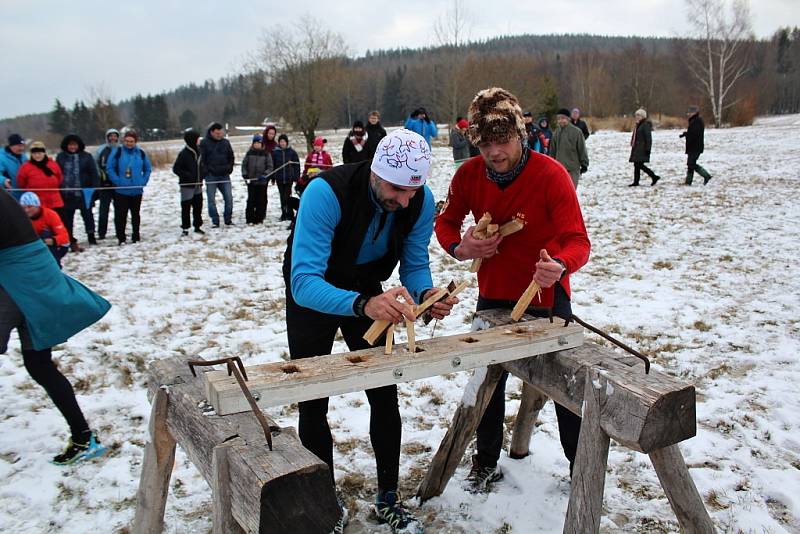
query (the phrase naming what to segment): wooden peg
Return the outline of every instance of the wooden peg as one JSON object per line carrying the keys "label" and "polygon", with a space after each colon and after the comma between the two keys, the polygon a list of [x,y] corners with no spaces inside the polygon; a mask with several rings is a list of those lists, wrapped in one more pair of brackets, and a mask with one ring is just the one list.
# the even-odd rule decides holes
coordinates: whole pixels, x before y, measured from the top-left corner
{"label": "wooden peg", "polygon": [[514,321],[519,321],[534,298],[538,294],[540,294],[541,288],[535,280],[532,280],[514,307],[512,311],[511,316]]}

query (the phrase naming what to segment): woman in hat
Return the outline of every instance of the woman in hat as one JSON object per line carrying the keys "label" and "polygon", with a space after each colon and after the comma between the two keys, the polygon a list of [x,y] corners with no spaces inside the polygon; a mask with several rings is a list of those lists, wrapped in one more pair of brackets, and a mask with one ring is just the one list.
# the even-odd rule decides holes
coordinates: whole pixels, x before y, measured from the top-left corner
{"label": "woman in hat", "polygon": [[640,174],[642,171],[646,174],[651,177],[651,186],[656,185],[660,177],[644,164],[650,161],[650,157],[652,144],[652,123],[647,117],[647,111],[641,108],[635,112],[636,127],[633,130],[631,141],[631,152],[629,161],[634,163],[634,182],[628,185],[631,187],[640,185]]}
{"label": "woman in hat", "polygon": [[63,207],[64,203],[59,190],[63,182],[63,176],[60,166],[52,159],[47,156],[44,143],[37,141],[30,144],[30,160],[26,161],[20,168],[17,178],[18,187],[26,191],[32,191],[36,193],[43,207],[55,210]]}

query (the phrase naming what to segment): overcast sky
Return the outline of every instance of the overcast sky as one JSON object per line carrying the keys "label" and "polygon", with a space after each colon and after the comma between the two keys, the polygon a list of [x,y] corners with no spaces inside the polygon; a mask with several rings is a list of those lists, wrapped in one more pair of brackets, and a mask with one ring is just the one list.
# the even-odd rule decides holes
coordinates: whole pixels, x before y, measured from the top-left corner
{"label": "overcast sky", "polygon": [[[369,49],[434,45],[433,22],[452,5],[452,0],[411,0],[387,2],[359,0],[271,2],[230,0],[185,2],[174,0],[105,1],[95,0],[38,0],[31,2],[0,0],[0,118],[50,110],[56,97],[71,107],[76,99],[88,99],[88,87],[104,84],[115,101],[140,93],[157,92],[193,81],[197,82],[236,73],[248,51],[258,47],[263,28],[288,24],[310,14],[344,36],[354,54],[361,55]],[[485,38],[504,34],[589,33],[608,35],[670,36],[683,35],[686,18],[684,0],[566,0],[521,2],[516,0],[463,0],[472,23],[471,38]],[[754,31],[758,37],[768,37],[780,26],[800,26],[800,0],[759,0],[751,4]]]}

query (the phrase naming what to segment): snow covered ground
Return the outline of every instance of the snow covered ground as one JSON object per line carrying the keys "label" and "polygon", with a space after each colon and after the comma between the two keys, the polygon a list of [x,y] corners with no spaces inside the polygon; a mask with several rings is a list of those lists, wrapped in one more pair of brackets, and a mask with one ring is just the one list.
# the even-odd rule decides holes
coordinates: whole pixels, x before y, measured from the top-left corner
{"label": "snow covered ground", "polygon": [[[696,384],[698,395],[698,435],[681,446],[694,479],[720,532],[800,533],[800,266],[800,208],[796,197],[800,180],[800,116],[761,119],[754,127],[706,131],[706,154],[699,160],[715,177],[708,186],[684,187],[685,157],[678,131],[655,131],[652,167],[664,178],[656,187],[630,188],[629,134],[602,131],[589,138],[590,171],[582,180],[579,194],[593,247],[590,263],[573,278],[575,312],[644,350],[660,370]],[[143,204],[143,242],[118,248],[113,237],[84,253],[66,258],[65,270],[108,298],[115,306],[101,322],[54,350],[55,357],[74,385],[86,414],[112,452],[105,458],[76,467],[60,468],[47,463],[66,441],[66,426],[42,390],[26,375],[16,341],[0,363],[0,525],[3,532],[124,532],[132,519],[149,413],[143,374],[148,361],[178,354],[207,357],[242,355],[246,364],[279,360],[287,355],[281,271],[287,224],[278,222],[277,191],[271,187],[267,224],[258,228],[244,225],[244,187],[237,175],[234,181],[236,227],[208,231],[205,237],[180,238],[177,179],[166,170],[154,174]],[[568,468],[560,448],[552,403],[547,405],[532,440],[533,455],[523,460],[500,459],[507,479],[489,496],[473,496],[460,489],[467,458],[442,497],[414,507],[433,532],[525,533],[561,531],[569,493]],[[679,529],[647,457],[611,444],[602,532],[673,532]],[[454,412],[467,376],[463,373],[400,385],[400,401],[404,424],[401,482],[405,495],[412,496]],[[347,532],[390,532],[368,517],[376,478],[368,434],[368,405],[361,393],[332,398],[329,418],[336,438],[336,477],[351,506],[352,527]],[[211,526],[210,489],[179,448],[165,517],[168,533],[209,532]],[[434,335],[467,331],[477,293],[472,287],[451,318],[439,324]],[[445,256],[434,241],[430,254],[436,282],[465,278],[467,266]],[[443,199],[453,170],[449,148],[437,142],[432,190]],[[506,414],[510,425],[518,405],[520,382],[510,379]],[[269,411],[283,425],[296,425],[296,409],[289,407]],[[346,131],[328,135],[335,159]],[[418,336],[429,336],[431,329],[418,327]],[[240,158],[245,144],[234,144]]]}

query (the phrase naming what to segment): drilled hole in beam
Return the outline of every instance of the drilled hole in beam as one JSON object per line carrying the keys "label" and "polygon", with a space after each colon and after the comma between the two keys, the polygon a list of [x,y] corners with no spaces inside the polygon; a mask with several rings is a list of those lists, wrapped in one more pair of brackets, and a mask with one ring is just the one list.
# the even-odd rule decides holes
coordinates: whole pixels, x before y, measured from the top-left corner
{"label": "drilled hole in beam", "polygon": [[418,353],[425,352],[425,349],[424,349],[420,347],[415,347],[415,353]]}
{"label": "drilled hole in beam", "polygon": [[281,367],[282,372],[284,373],[289,374],[298,373],[302,371],[295,365],[285,365]]}
{"label": "drilled hole in beam", "polygon": [[362,356],[358,355],[351,355],[346,357],[347,360],[351,363],[355,364],[365,362],[366,360],[367,359]]}
{"label": "drilled hole in beam", "polygon": [[479,342],[479,340],[475,338],[471,337],[465,337],[467,338],[462,338],[460,341],[467,343],[474,343]]}
{"label": "drilled hole in beam", "polygon": [[516,334],[525,334],[529,333],[527,329],[521,327],[517,327],[513,329],[512,332]]}

